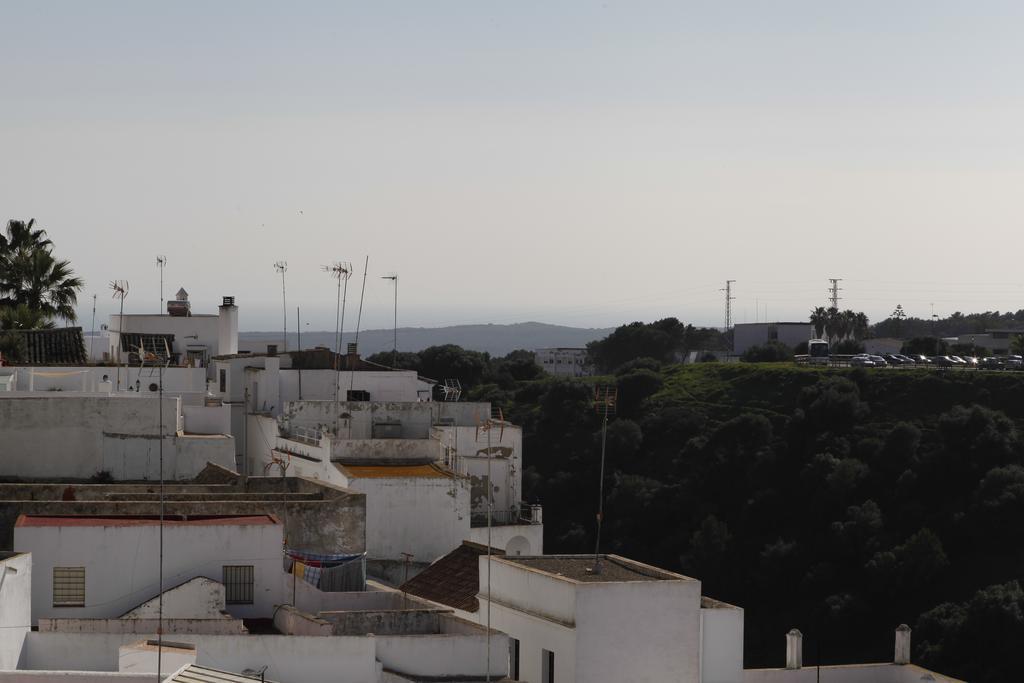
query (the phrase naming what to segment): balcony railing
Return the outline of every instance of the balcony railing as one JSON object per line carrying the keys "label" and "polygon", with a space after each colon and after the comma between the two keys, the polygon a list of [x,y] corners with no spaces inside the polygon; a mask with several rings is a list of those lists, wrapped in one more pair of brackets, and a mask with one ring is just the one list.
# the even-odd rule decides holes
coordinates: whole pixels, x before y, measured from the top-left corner
{"label": "balcony railing", "polygon": [[[513,509],[491,509],[491,526],[530,525],[542,523],[542,506],[538,504],[523,504]],[[486,510],[481,511],[472,511],[471,516],[471,527],[475,528],[486,527],[488,514]]]}

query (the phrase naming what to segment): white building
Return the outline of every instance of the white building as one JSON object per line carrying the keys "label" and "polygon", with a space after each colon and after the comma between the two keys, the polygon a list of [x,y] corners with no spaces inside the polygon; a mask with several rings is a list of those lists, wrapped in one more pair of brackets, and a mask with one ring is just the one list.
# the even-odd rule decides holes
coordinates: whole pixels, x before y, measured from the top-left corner
{"label": "white building", "polygon": [[733,354],[741,355],[753,346],[761,346],[770,341],[779,342],[791,348],[815,338],[813,325],[808,322],[760,322],[756,323],[738,323],[733,326]]}
{"label": "white building", "polygon": [[535,361],[546,373],[554,375],[576,377],[588,376],[593,374],[593,369],[589,362],[586,348],[580,347],[554,347],[552,348],[540,348],[535,350]]}
{"label": "white building", "polygon": [[[699,681],[701,654],[701,598],[700,581],[614,556],[602,556],[602,573],[593,573],[594,556],[495,557],[491,560],[489,589],[487,583],[487,557],[480,557],[481,586],[479,616],[486,621],[488,597],[491,626],[509,634],[511,645],[511,677],[538,683],[579,681],[590,683],[628,681],[647,683]],[[742,667],[742,635],[735,645],[739,662],[737,677]]]}
{"label": "white building", "polygon": [[22,552],[0,551],[0,671],[17,669],[25,638],[31,630],[31,605],[32,567],[30,555]]}
{"label": "white building", "polygon": [[236,353],[238,349],[238,310],[233,297],[224,297],[217,314],[192,314],[187,293],[181,288],[176,301],[168,301],[168,314],[111,314],[107,334],[107,357],[111,363],[136,367],[142,362],[206,368],[213,356]]}
{"label": "white building", "polygon": [[[44,618],[116,618],[159,594],[159,520],[152,517],[53,517],[22,515],[15,524],[14,547],[31,554],[36,576],[32,584],[32,624]],[[269,514],[240,517],[187,518],[167,519],[164,524],[163,586],[172,588],[201,575],[225,583],[227,610],[236,617],[269,617],[282,599],[282,526]]]}

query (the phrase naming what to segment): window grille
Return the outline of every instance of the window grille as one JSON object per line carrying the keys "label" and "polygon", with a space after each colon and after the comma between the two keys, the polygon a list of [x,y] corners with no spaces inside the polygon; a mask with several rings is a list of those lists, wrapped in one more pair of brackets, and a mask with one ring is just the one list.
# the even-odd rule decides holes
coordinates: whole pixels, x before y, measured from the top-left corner
{"label": "window grille", "polygon": [[223,583],[225,587],[225,604],[253,604],[254,586],[254,569],[252,565],[228,565],[223,567]]}
{"label": "window grille", "polygon": [[85,567],[54,567],[52,571],[53,585],[53,607],[85,607]]}

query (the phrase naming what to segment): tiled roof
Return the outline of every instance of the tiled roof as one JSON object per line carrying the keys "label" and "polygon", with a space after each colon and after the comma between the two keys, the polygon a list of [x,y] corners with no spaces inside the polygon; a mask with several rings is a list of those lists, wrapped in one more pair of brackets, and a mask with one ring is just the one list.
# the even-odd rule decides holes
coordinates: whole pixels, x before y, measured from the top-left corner
{"label": "tiled roof", "polygon": [[353,478],[447,478],[454,476],[453,472],[437,464],[430,463],[417,465],[344,465],[340,466],[347,475]]}
{"label": "tiled roof", "polygon": [[85,365],[87,361],[82,329],[78,327],[23,330],[18,331],[26,341],[27,356],[22,365],[59,365],[78,366]]}
{"label": "tiled roof", "polygon": [[[423,571],[401,586],[399,590],[406,591],[410,594],[458,609],[475,613],[479,608],[477,597],[480,588],[479,579],[479,557],[486,554],[486,546],[465,541],[459,547],[436,561]],[[503,551],[492,548],[492,555],[504,555]]]}

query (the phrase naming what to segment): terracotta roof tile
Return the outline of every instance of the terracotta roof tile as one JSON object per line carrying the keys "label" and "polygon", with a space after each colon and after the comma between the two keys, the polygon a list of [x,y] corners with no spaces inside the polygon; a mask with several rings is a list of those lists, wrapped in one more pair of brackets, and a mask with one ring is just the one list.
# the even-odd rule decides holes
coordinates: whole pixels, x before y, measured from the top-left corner
{"label": "terracotta roof tile", "polygon": [[[468,612],[476,612],[479,608],[479,603],[476,597],[479,591],[479,557],[486,554],[486,546],[464,541],[459,547],[435,562],[399,588],[413,595]],[[504,555],[503,551],[492,548],[493,555]]]}

